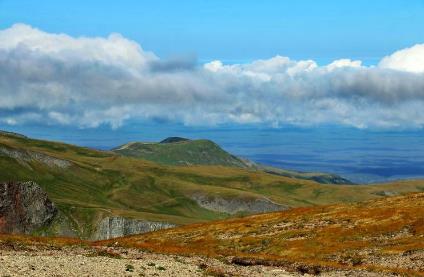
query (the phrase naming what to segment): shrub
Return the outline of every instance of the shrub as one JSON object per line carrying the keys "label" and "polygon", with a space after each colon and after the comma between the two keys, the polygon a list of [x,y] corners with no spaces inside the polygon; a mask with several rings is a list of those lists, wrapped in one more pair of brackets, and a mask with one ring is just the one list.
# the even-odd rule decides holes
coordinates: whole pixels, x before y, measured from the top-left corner
{"label": "shrub", "polygon": [[126,271],[131,272],[135,271],[134,270],[134,266],[133,266],[129,264],[127,264],[126,267]]}

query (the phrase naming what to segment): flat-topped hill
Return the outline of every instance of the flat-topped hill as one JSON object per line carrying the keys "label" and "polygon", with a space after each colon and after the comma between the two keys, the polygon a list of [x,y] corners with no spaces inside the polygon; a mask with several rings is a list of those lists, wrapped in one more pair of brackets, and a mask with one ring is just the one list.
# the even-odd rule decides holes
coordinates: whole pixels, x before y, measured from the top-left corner
{"label": "flat-topped hill", "polygon": [[352,184],[350,181],[337,175],[317,172],[302,172],[277,168],[270,166],[258,164],[252,161],[238,157],[226,151],[212,141],[204,139],[191,140],[186,138],[178,137],[169,137],[158,143],[153,142],[131,142],[113,149],[114,152],[126,156],[140,159],[147,160],[166,165],[184,166],[203,165],[212,165],[241,168],[258,171],[263,171],[272,174],[292,178],[310,180],[325,184]]}
{"label": "flat-topped hill", "polygon": [[235,167],[246,168],[248,167],[242,160],[235,156],[230,154],[224,150],[215,143],[209,140],[202,139],[196,140],[192,140],[176,137],[170,137],[158,143],[151,143],[133,142],[114,149],[112,150],[115,152],[126,156],[139,158],[167,165],[182,165],[186,166],[195,165],[217,165]]}

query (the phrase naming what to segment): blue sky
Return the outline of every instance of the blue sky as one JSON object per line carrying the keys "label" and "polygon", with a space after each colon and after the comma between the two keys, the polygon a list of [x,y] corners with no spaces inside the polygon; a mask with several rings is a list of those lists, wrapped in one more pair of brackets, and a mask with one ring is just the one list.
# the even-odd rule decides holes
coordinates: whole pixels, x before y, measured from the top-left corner
{"label": "blue sky", "polygon": [[424,158],[417,149],[423,148],[424,110],[424,0],[287,1],[213,0],[150,1],[128,0],[113,1],[87,0],[0,0],[0,130],[16,131],[37,138],[57,140],[105,149],[130,141],[157,141],[169,136],[212,139],[233,153],[266,163],[295,169],[335,172],[360,181],[387,180],[391,178],[422,176]]}
{"label": "blue sky", "polygon": [[160,1],[123,0],[119,1],[81,0],[63,1],[49,0],[36,1],[28,0],[0,0],[0,28],[3,29],[19,22],[25,23],[48,32],[58,33],[62,32],[74,36],[105,36],[112,32],[117,32],[140,43],[144,49],[152,51],[161,57],[167,57],[175,55],[196,55],[200,61],[219,59],[226,62],[248,61],[273,57],[278,54],[296,59],[312,59],[320,63],[326,63],[339,58],[361,59],[365,64],[374,64],[383,57],[395,51],[424,41],[424,0],[373,0],[338,1],[321,0],[274,1],[226,0],[204,1],[200,0]]}
{"label": "blue sky", "polygon": [[317,127],[327,125],[352,127],[362,129],[422,129],[424,125],[424,13],[424,1],[304,1],[108,1],[34,1],[0,0],[0,126],[44,125],[57,127],[94,128],[105,126],[111,129],[118,129],[130,124],[149,122],[159,125],[164,123],[206,127],[225,126],[257,126],[277,128],[283,126]]}

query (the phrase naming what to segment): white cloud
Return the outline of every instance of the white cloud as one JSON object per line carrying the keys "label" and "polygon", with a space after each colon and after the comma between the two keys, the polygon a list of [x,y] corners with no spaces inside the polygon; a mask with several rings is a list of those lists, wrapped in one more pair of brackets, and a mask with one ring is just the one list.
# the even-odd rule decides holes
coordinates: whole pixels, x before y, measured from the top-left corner
{"label": "white cloud", "polygon": [[405,127],[420,128],[424,126],[424,74],[417,74],[424,63],[412,63],[423,59],[424,53],[416,47],[399,51],[386,58],[376,67],[366,67],[359,61],[344,59],[322,66],[311,60],[296,61],[282,56],[240,64],[227,65],[218,60],[197,67],[192,57],[163,60],[151,53],[143,50],[136,42],[127,39],[118,34],[111,35],[106,38],[73,37],[63,34],[50,34],[23,24],[18,24],[0,32],[0,122],[7,124],[23,124],[32,122],[92,127],[107,124],[116,129],[130,119],[161,119],[199,125],[230,123],[242,124],[261,123],[273,126],[284,124],[311,125],[326,123],[349,125],[361,128],[374,127],[394,128]]}
{"label": "white cloud", "polygon": [[217,72],[223,69],[223,64],[222,62],[218,60],[215,60],[208,63],[204,64],[204,68],[212,72]]}
{"label": "white cloud", "polygon": [[362,65],[362,61],[356,60],[357,61],[353,61],[349,59],[340,59],[334,61],[325,67],[330,71],[332,71],[339,68],[360,68]]}
{"label": "white cloud", "polygon": [[403,71],[418,73],[424,73],[424,44],[417,44],[415,46],[397,51],[391,55],[383,58],[379,65],[381,68],[385,68]]}
{"label": "white cloud", "polygon": [[24,24],[15,24],[10,28],[0,32],[0,49],[11,51],[17,50],[28,51],[38,55],[45,55],[60,61],[71,63],[93,62],[97,62],[108,65],[129,67],[135,69],[142,69],[147,63],[159,59],[152,53],[146,52],[135,42],[127,39],[118,34],[112,34],[105,38],[92,38],[82,37],[76,38],[63,34],[52,34],[44,32]]}

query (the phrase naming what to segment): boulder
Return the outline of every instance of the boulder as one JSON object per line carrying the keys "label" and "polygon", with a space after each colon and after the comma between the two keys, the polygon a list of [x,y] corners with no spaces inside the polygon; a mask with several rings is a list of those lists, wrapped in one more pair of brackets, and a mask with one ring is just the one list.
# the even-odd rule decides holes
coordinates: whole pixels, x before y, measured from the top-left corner
{"label": "boulder", "polygon": [[10,182],[6,183],[0,183],[0,233],[16,233],[29,234],[38,229],[49,225],[55,217],[58,211],[54,205],[49,199],[47,195],[37,183],[33,182]]}

